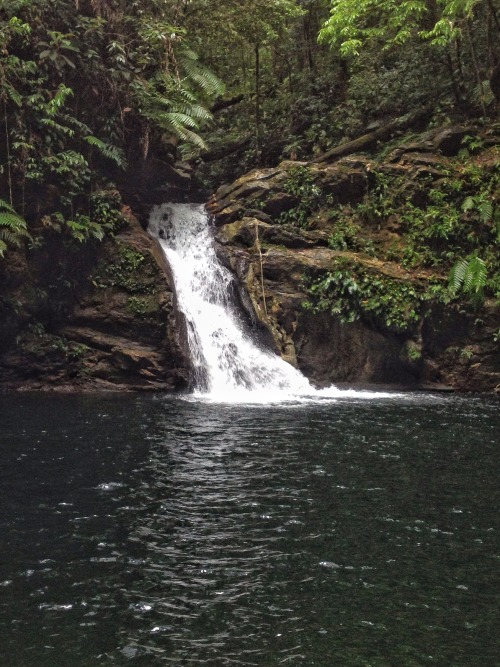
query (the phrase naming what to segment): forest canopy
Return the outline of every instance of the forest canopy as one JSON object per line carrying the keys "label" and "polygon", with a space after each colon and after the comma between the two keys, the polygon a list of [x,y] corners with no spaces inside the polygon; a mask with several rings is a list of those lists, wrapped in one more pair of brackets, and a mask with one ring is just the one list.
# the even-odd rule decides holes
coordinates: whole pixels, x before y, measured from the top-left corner
{"label": "forest canopy", "polygon": [[[52,209],[74,217],[102,178],[116,179],[128,167],[146,162],[153,147],[209,161],[239,149],[239,169],[274,163],[286,156],[310,157],[358,133],[372,122],[403,114],[432,100],[438,118],[485,116],[494,112],[494,87],[490,82],[499,62],[499,0],[375,1],[371,0],[155,0],[1,0],[0,5],[0,113],[2,117],[2,140],[0,146],[0,199],[20,216],[33,215],[40,190],[53,189]],[[209,187],[226,176],[224,160],[211,170]]]}

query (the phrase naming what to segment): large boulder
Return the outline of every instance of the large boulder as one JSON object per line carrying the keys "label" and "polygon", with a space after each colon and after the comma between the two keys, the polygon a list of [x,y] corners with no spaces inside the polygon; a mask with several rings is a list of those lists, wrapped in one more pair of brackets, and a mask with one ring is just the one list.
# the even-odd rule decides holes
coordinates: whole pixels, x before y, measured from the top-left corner
{"label": "large boulder", "polygon": [[[372,277],[373,283],[404,286],[400,293],[424,293],[430,280],[436,285],[447,283],[447,274],[433,269],[410,270],[390,258],[403,244],[407,222],[395,208],[384,208],[384,184],[391,183],[400,188],[400,199],[424,210],[429,205],[429,190],[438,187],[455,167],[451,157],[457,155],[470,128],[454,127],[425,132],[413,141],[394,146],[385,159],[333,150],[311,163],[283,162],[277,168],[257,170],[217,190],[210,204],[217,230],[218,254],[236,276],[248,315],[268,332],[278,353],[321,387],[335,382],[387,384],[478,391],[500,390],[500,358],[497,339],[500,328],[500,307],[494,303],[486,303],[479,314],[471,305],[433,303],[426,294],[406,327],[391,326],[387,319],[361,313],[353,322],[326,304],[308,308],[310,279],[322,279],[339,269],[348,273],[350,267]],[[354,238],[353,215],[360,227],[361,240]],[[486,149],[499,143],[497,138],[488,137]],[[372,191],[377,195],[367,204],[366,194]],[[350,148],[358,151],[359,141]],[[362,253],[365,246],[372,256]]]}
{"label": "large boulder", "polygon": [[[29,301],[29,285],[20,286],[15,274],[11,276],[12,290],[8,295],[21,304],[18,316],[10,318],[9,337],[4,331],[4,345],[0,360],[0,389],[24,389],[80,391],[109,390],[149,390],[180,391],[189,385],[190,363],[183,336],[183,322],[176,310],[172,284],[161,250],[156,241],[149,237],[135,218],[129,214],[126,228],[116,236],[89,250],[87,264],[78,270],[80,284],[59,305],[55,298],[42,309]],[[53,267],[54,275],[69,283],[71,266]],[[29,265],[32,281],[36,262]],[[40,258],[39,272],[44,273],[44,265]]]}

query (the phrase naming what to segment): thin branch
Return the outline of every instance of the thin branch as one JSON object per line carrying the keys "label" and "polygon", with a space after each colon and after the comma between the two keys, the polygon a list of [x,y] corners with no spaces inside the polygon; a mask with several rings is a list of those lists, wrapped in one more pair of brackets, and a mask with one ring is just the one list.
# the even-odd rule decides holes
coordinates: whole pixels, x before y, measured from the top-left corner
{"label": "thin branch", "polygon": [[268,320],[268,316],[266,300],[265,293],[264,279],[263,272],[263,259],[260,241],[259,236],[259,222],[257,219],[255,222],[256,235],[256,239],[255,241],[257,250],[259,255],[260,269],[260,277],[263,306],[266,319]]}

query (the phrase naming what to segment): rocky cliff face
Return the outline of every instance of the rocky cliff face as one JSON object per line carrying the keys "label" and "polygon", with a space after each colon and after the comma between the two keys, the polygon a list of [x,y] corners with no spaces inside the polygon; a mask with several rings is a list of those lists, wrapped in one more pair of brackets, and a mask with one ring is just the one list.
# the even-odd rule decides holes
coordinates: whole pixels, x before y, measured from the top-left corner
{"label": "rocky cliff face", "polygon": [[[448,269],[432,261],[413,262],[404,260],[418,245],[418,233],[407,229],[409,224],[396,205],[388,206],[389,188],[397,186],[401,202],[408,202],[425,217],[432,210],[428,192],[439,189],[452,172],[461,173],[462,163],[455,159],[467,131],[463,127],[428,133],[408,143],[399,143],[384,159],[360,155],[329,155],[327,160],[310,163],[285,162],[273,169],[256,170],[219,189],[209,205],[216,224],[220,258],[235,272],[244,291],[249,295],[254,318],[271,333],[277,352],[320,386],[338,382],[394,384],[471,391],[500,390],[500,309],[497,300],[486,298],[479,308],[464,300],[451,299],[446,293]],[[498,136],[489,136],[481,154],[481,167],[486,175],[498,168]],[[441,252],[441,239],[437,239],[435,255]]]}
{"label": "rocky cliff face", "polygon": [[[495,262],[494,220],[482,221],[461,206],[466,195],[478,209],[486,191],[498,213],[500,194],[492,188],[498,182],[499,132],[485,133],[469,167],[457,157],[471,128],[451,128],[388,144],[383,157],[373,154],[377,141],[369,134],[353,145],[343,145],[311,163],[284,162],[276,168],[257,170],[218,190],[209,205],[215,221],[219,256],[239,280],[241,304],[257,334],[319,386],[343,382],[351,384],[376,383],[487,392],[500,388],[500,312],[498,301],[487,295],[479,307],[464,299],[445,298],[449,267],[443,259],[449,245],[481,240]],[[30,390],[126,390],[179,391],[189,387],[190,363],[183,341],[183,321],[176,308],[172,282],[160,249],[128,210],[126,225],[116,236],[81,247],[47,230],[37,248],[9,252],[9,261],[0,263],[0,388]],[[146,201],[143,178],[139,190],[128,184],[128,196],[144,217],[150,204],[163,196],[148,182],[155,196]],[[460,194],[458,208],[453,208],[454,191]],[[352,150],[371,150],[371,154],[353,154]],[[464,228],[468,233],[465,241],[458,236]]]}
{"label": "rocky cliff face", "polygon": [[177,391],[188,387],[189,361],[182,344],[182,323],[175,311],[172,286],[160,247],[150,238],[131,214],[126,211],[126,226],[116,237],[72,251],[73,245],[58,238],[46,238],[41,248],[30,251],[29,262],[26,253],[20,252],[3,267],[4,290],[0,304],[0,387],[4,389],[88,391],[101,390],[152,390]]}

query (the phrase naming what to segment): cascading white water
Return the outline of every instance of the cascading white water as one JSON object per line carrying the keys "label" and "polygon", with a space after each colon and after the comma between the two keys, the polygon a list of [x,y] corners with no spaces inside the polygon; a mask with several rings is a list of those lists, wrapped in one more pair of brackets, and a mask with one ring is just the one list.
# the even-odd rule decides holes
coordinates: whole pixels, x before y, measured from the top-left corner
{"label": "cascading white water", "polygon": [[226,402],[272,402],[332,397],[345,393],[333,387],[319,391],[315,390],[301,373],[272,352],[263,349],[252,340],[231,300],[232,275],[217,259],[206,213],[203,206],[191,204],[166,204],[153,209],[148,230],[160,243],[173,273],[178,305],[186,320],[189,347],[195,372],[195,395]]}

